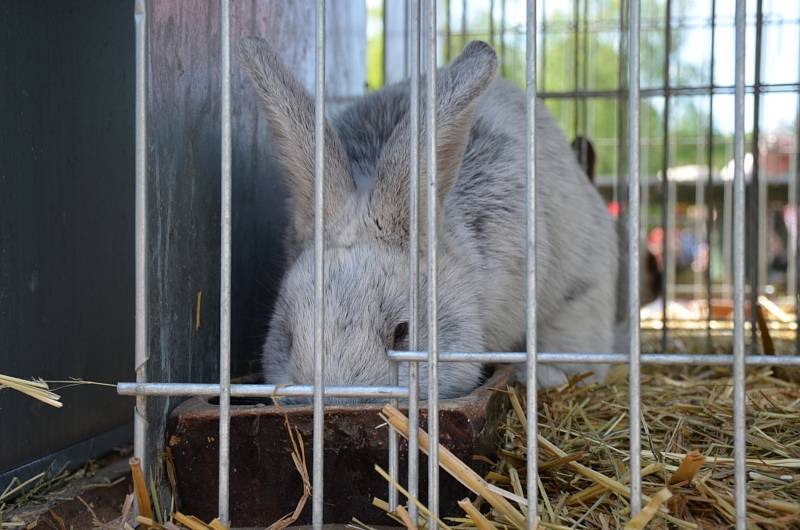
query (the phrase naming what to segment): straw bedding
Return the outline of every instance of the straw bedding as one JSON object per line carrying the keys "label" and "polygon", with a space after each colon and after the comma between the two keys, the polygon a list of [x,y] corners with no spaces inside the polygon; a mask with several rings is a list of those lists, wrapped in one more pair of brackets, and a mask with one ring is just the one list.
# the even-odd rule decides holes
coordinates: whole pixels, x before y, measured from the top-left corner
{"label": "straw bedding", "polygon": [[[643,512],[631,519],[629,504],[629,447],[627,366],[616,367],[604,384],[582,385],[576,380],[560,388],[543,390],[538,393],[539,489],[539,528],[553,529],[730,528],[734,522],[734,504],[732,380],[729,367],[643,367],[641,380]],[[747,375],[748,530],[800,528],[800,368],[750,368]],[[476,495],[458,502],[464,517],[439,520],[438,527],[488,530],[524,527],[527,512],[526,475],[525,388],[520,386],[496,390],[505,397],[505,412],[498,426],[497,453],[490,459],[491,471],[482,477],[440,446],[440,465]],[[704,333],[674,333],[666,351],[691,353],[709,351]],[[189,516],[169,522],[145,521],[156,528],[224,528],[217,520],[206,525]],[[388,404],[381,413],[388,425],[407,437],[408,420]],[[409,528],[424,528],[425,520],[412,521],[406,509],[401,508],[389,515],[398,523]],[[302,439],[295,442],[296,467],[308,483]],[[660,334],[644,334],[642,351],[660,351]],[[765,352],[792,351],[792,341],[764,341]],[[294,515],[272,526],[276,529],[291,524],[302,509],[311,490],[309,485]],[[144,504],[150,496],[142,479],[136,489]],[[730,352],[730,344],[723,341],[710,349],[717,353]],[[428,452],[427,439],[423,430],[419,439],[421,450]],[[49,392],[48,388],[33,381],[33,393]],[[375,506],[387,512],[386,502],[375,498]],[[364,529],[368,526],[353,520],[352,527]],[[426,507],[411,499],[423,515]],[[388,474],[376,466],[376,471],[390,481]],[[130,520],[126,509],[120,525]]]}
{"label": "straw bedding", "polygon": [[[629,439],[627,367],[616,367],[605,384],[573,385],[539,392],[539,528],[557,529],[658,528],[730,528],[734,523],[734,502],[732,381],[728,367],[643,367],[641,388],[642,430],[643,505],[652,502],[651,509],[632,522],[629,511],[628,466]],[[800,387],[797,369],[750,368],[747,375],[748,529],[800,528]],[[492,471],[484,477],[487,488],[499,487],[512,493],[505,496],[520,514],[525,514],[526,444],[523,387],[500,389],[508,398],[508,411],[498,430],[500,434]],[[462,480],[478,496],[459,503],[464,511],[464,518],[441,521],[450,528],[519,528],[519,519],[504,513]],[[703,337],[678,336],[670,342],[668,351],[709,351]],[[658,336],[644,338],[643,351],[658,351]],[[728,344],[714,348],[718,352],[730,351]],[[779,351],[791,351],[788,343],[779,345]],[[384,410],[391,426],[391,410]]]}

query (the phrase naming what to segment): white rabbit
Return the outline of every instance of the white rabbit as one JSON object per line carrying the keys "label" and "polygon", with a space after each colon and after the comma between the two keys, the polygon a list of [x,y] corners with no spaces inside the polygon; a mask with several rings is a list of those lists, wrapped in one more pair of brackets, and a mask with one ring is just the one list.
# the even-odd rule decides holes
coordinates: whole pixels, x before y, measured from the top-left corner
{"label": "white rabbit", "polygon": [[[496,78],[497,56],[489,44],[473,41],[453,63],[437,72],[437,149],[439,268],[439,351],[519,351],[525,345],[526,181],[525,146],[525,102],[522,92],[510,83]],[[386,385],[389,369],[387,349],[408,349],[408,278],[409,86],[407,81],[363,97],[325,128],[325,384]],[[600,196],[579,165],[566,138],[545,106],[538,102],[536,132],[538,255],[538,346],[540,351],[611,352],[614,344],[618,250],[616,228]],[[240,46],[240,61],[253,79],[277,143],[291,201],[287,246],[289,266],[278,296],[263,349],[264,378],[267,382],[309,384],[313,381],[313,283],[314,109],[312,100],[264,41],[246,38]],[[443,399],[467,394],[482,382],[484,367],[476,363],[441,363],[439,387]],[[568,374],[591,370],[603,377],[605,366],[539,366],[539,384],[547,387],[565,382]],[[425,130],[421,132],[421,225],[426,227]],[[421,235],[421,293],[426,293],[425,232]],[[419,316],[421,349],[427,344],[424,295]],[[426,397],[426,366],[421,364],[421,396]],[[407,369],[401,369],[401,385],[407,382]]]}

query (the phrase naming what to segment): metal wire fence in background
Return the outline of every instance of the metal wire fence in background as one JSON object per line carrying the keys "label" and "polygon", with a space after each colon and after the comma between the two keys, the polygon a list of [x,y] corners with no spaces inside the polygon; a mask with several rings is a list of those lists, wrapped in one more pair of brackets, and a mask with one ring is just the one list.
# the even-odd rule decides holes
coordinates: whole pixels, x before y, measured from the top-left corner
{"label": "metal wire fence in background", "polygon": [[[537,352],[536,343],[535,116],[537,85],[546,87],[546,79],[537,80],[537,45],[541,47],[541,63],[546,57],[545,36],[552,26],[543,15],[537,26],[537,4],[531,0],[525,5],[525,79],[527,110],[527,346],[527,352],[439,352],[437,341],[437,236],[436,229],[435,112],[425,112],[427,172],[427,190],[419,189],[420,83],[424,72],[426,108],[435,109],[435,66],[441,59],[435,0],[407,1],[411,120],[412,130],[410,196],[410,352],[388,352],[394,363],[409,362],[409,386],[398,386],[394,367],[392,384],[384,386],[324,386],[323,348],[324,325],[323,211],[324,199],[323,118],[325,109],[324,58],[324,0],[316,0],[315,296],[314,341],[315,361],[314,385],[233,385],[230,381],[230,261],[231,199],[230,22],[229,0],[221,0],[221,141],[222,161],[220,383],[146,382],[147,342],[147,122],[145,94],[147,87],[147,0],[135,1],[136,40],[136,383],[119,383],[118,393],[137,396],[135,419],[135,454],[143,458],[147,424],[144,417],[148,396],[220,396],[219,518],[230,521],[228,502],[230,397],[235,396],[313,396],[313,525],[320,530],[323,523],[323,397],[371,397],[385,399],[408,399],[410,418],[408,488],[412,495],[418,495],[418,362],[426,362],[429,371],[428,430],[430,447],[437,447],[437,371],[439,362],[527,363],[528,477],[537,477],[537,428],[536,373],[537,363],[627,363],[630,367],[630,427],[631,513],[641,510],[640,425],[639,417],[640,397],[639,371],[641,364],[704,364],[733,366],[735,437],[736,513],[737,529],[746,528],[745,370],[747,365],[800,365],[800,356],[761,356],[745,354],[745,233],[748,225],[745,213],[745,101],[748,88],[745,83],[745,0],[735,0],[735,74],[731,87],[711,83],[701,87],[672,87],[669,82],[669,45],[664,58],[664,84],[659,88],[640,88],[640,50],[642,29],[650,30],[648,19],[640,19],[640,5],[636,1],[624,3],[618,21],[628,56],[618,88],[597,90],[579,86],[569,93],[543,91],[537,96],[548,99],[572,99],[577,109],[588,98],[617,98],[626,105],[627,133],[618,139],[627,167],[628,216],[629,286],[628,316],[633,324],[629,352]],[[668,175],[668,111],[670,98],[677,93],[699,94],[709,98],[733,92],[733,115],[732,234],[733,354],[640,354],[639,329],[640,222],[640,191],[648,188],[640,175],[642,149],[648,145],[639,139],[644,98],[659,97],[664,100],[662,175]],[[418,312],[420,196],[427,192],[428,341],[426,351],[420,351]],[[507,2],[496,0],[491,7],[502,15],[499,21],[490,18],[489,35],[500,39],[500,55],[505,58],[513,47],[505,31],[520,32],[506,21]],[[438,514],[438,464],[435,450],[428,459],[430,525]],[[528,479],[528,526],[533,529],[537,514],[537,481]],[[390,444],[390,470],[398,478],[398,443]],[[757,78],[748,90],[756,96],[770,89]],[[461,43],[470,38],[466,22],[462,22]],[[668,15],[663,31],[668,35],[674,28]],[[444,40],[446,55],[454,48],[449,37]],[[763,21],[762,2],[758,0],[758,18]],[[754,157],[753,182],[757,179],[757,163]],[[396,491],[389,492],[393,503],[397,502]],[[706,147],[713,151],[711,132]],[[586,23],[573,26],[588,32]],[[588,3],[575,2],[586,12]],[[752,145],[757,145],[757,126]],[[416,506],[408,507],[415,518]],[[541,74],[549,70],[540,64]]]}
{"label": "metal wire fence in background", "polygon": [[[661,268],[661,297],[643,313],[643,326],[660,329],[665,350],[670,329],[706,330],[710,347],[713,336],[730,337],[732,329],[733,229],[733,154],[735,138],[733,121],[735,4],[734,0],[687,1],[683,0],[650,0],[643,3],[640,37],[643,65],[641,72],[641,241]],[[746,229],[746,287],[750,307],[768,304],[775,312],[769,326],[780,338],[796,337],[798,296],[798,232],[800,121],[800,5],[750,0],[746,20],[748,35],[745,80],[746,209],[750,220]],[[627,1],[565,1],[539,0],[538,43],[539,97],[545,101],[570,137],[589,139],[596,152],[596,182],[615,214],[624,208],[628,184],[626,163],[627,111]],[[451,60],[469,39],[489,39],[500,51],[503,75],[525,85],[525,29],[520,0],[441,0],[444,21],[439,25],[440,60]],[[756,311],[749,311],[749,352],[756,353]],[[720,307],[728,308],[728,316],[720,316]],[[794,347],[800,353],[799,338]]]}

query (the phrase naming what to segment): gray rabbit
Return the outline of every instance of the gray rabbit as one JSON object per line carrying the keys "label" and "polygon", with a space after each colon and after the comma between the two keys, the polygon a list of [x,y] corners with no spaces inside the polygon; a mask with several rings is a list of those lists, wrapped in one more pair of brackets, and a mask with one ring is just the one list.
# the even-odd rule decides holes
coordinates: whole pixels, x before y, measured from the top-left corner
{"label": "gray rabbit", "polygon": [[[497,58],[492,46],[478,41],[470,43],[456,60],[437,72],[437,148],[439,267],[439,351],[519,351],[525,344],[525,299],[526,225],[525,102],[521,90],[496,76]],[[389,369],[387,349],[408,349],[409,121],[409,83],[396,84],[360,99],[325,127],[325,384],[386,385]],[[545,106],[537,102],[538,346],[540,351],[609,352],[614,348],[618,256],[615,226],[601,198],[577,162],[564,135]],[[254,82],[278,146],[290,196],[287,250],[289,265],[278,296],[263,349],[263,369],[266,382],[309,384],[313,381],[313,281],[314,111],[312,99],[264,41],[252,38],[240,43],[240,61]],[[440,397],[449,398],[467,394],[482,382],[484,367],[477,363],[440,363]],[[604,378],[605,366],[539,366],[539,385],[561,385],[570,374],[591,370]],[[424,129],[421,133],[421,225],[426,227]],[[426,293],[425,232],[420,234],[422,257],[420,293]],[[420,344],[427,344],[424,295],[420,313]],[[426,398],[426,366],[421,364],[421,395]],[[401,367],[400,384],[407,384],[407,367]]]}

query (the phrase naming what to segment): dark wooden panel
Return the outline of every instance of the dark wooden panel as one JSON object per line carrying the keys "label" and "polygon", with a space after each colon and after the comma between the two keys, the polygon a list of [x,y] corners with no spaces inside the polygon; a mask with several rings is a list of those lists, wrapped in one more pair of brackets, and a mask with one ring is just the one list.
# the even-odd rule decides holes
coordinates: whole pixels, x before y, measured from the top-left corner
{"label": "dark wooden panel", "polygon": [[[218,378],[220,205],[219,2],[215,0],[184,1],[149,2],[149,39],[148,48],[150,85],[148,91],[149,133],[150,345],[149,379],[153,381],[214,382]],[[265,117],[259,110],[250,81],[240,69],[235,50],[241,36],[259,36],[268,40],[309,90],[314,86],[314,6],[312,2],[276,2],[269,0],[243,0],[231,2],[233,174],[232,335],[232,372],[240,376],[256,368],[272,305],[283,272],[282,239],[286,216],[284,205],[286,195]],[[361,93],[364,88],[365,42],[364,5],[346,0],[328,2],[328,95],[337,100]],[[152,458],[163,442],[163,430],[167,412],[179,399],[150,399],[149,421],[152,428],[148,446]],[[196,321],[198,292],[202,292],[199,328]]]}
{"label": "dark wooden panel", "polygon": [[[14,375],[61,379],[71,376],[110,382],[133,380],[133,185],[134,39],[132,2],[124,0],[71,2],[14,0],[0,3],[5,32],[0,37],[0,275],[0,371]],[[219,21],[217,0],[149,2],[149,111],[150,349],[150,380],[210,382],[217,378],[219,331]],[[267,125],[233,54],[233,159],[234,187],[232,347],[234,374],[246,374],[256,359],[283,268],[281,246],[285,196]],[[57,411],[6,392],[0,393],[1,424],[21,424],[19,436],[0,439],[0,473],[51,454],[129,422],[134,400],[118,397],[109,389],[85,388],[65,392],[66,409]],[[269,39],[308,88],[313,87],[313,3],[243,0],[232,2],[232,36],[258,35]],[[328,93],[335,101],[361,92],[364,85],[365,6],[346,0],[329,1]],[[163,425],[173,400],[151,399],[151,457],[163,445]],[[196,323],[197,301],[201,291],[200,326]]]}
{"label": "dark wooden panel", "polygon": [[[71,376],[110,382],[131,378],[133,326],[133,34],[131,2],[96,0],[77,2],[11,0],[0,2],[0,137],[0,372],[21,377],[65,379]],[[85,387],[63,390],[64,409],[57,410],[7,391],[0,392],[0,474],[131,422],[132,400],[117,396],[112,389]],[[105,448],[89,444],[70,454],[79,459]]]}

